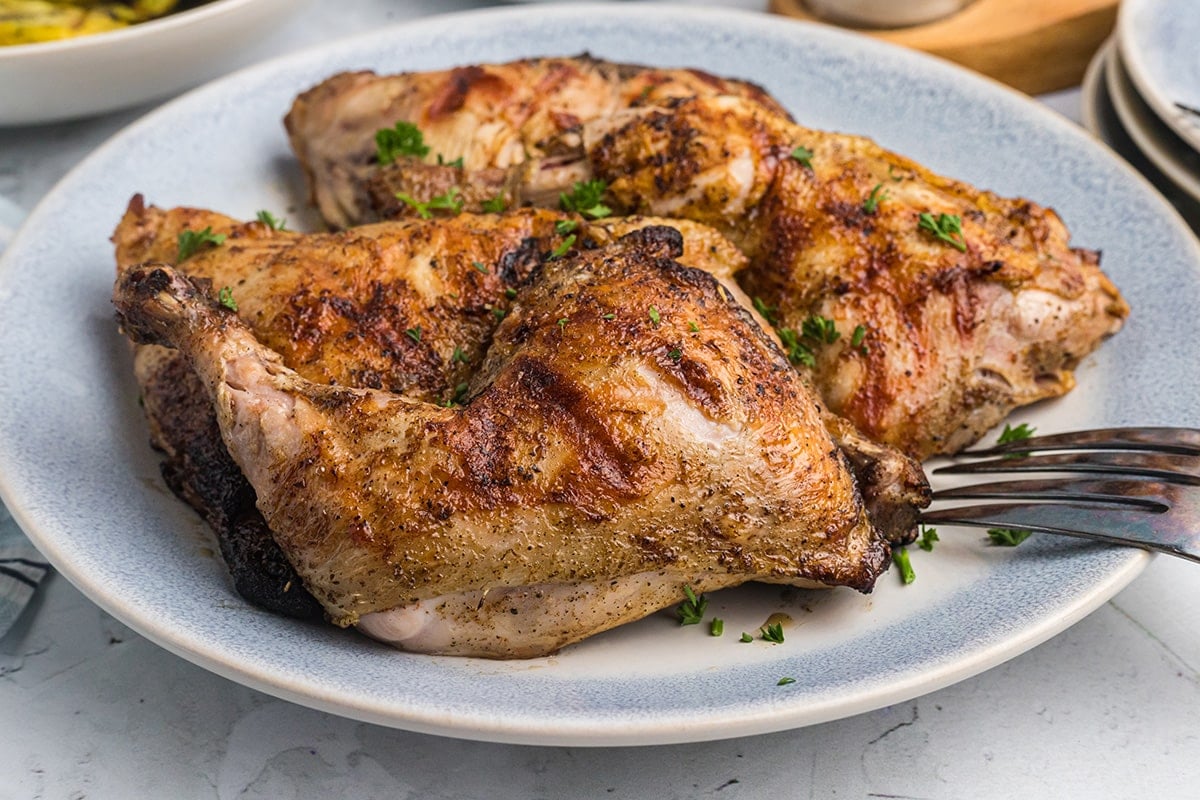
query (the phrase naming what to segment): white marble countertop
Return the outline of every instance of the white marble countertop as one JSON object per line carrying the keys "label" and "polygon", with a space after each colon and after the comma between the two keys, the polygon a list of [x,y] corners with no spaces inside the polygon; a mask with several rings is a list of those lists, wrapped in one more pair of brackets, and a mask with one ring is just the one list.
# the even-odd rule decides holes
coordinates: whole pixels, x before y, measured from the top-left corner
{"label": "white marble countertop", "polygon": [[[783,733],[691,745],[598,749],[497,745],[422,735],[361,723],[291,704],[218,677],[152,644],[101,611],[59,576],[50,576],[0,649],[0,800],[15,798],[488,798],[874,797],[893,798],[1127,797],[1192,798],[1200,765],[1200,567],[1160,556],[1132,585],[1087,618],[1046,643],[988,672],[912,701],[834,722]],[[81,157],[147,109],[141,108],[90,120],[0,132],[0,194],[28,210]],[[480,2],[318,1],[270,45],[280,51],[423,14],[476,7]],[[1042,99],[1069,116],[1077,116],[1077,91]],[[707,3],[762,10],[764,2]]]}

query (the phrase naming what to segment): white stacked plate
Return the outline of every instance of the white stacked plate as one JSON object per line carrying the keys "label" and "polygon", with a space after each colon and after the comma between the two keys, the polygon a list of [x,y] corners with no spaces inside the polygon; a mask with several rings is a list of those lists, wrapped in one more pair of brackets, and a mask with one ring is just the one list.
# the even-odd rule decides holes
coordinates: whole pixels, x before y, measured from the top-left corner
{"label": "white stacked plate", "polygon": [[1083,121],[1086,126],[1147,176],[1176,206],[1194,229],[1200,230],[1200,52],[1195,43],[1200,40],[1200,5],[1194,0],[1126,0],[1122,4],[1115,35],[1097,54],[1086,76],[1083,88]]}

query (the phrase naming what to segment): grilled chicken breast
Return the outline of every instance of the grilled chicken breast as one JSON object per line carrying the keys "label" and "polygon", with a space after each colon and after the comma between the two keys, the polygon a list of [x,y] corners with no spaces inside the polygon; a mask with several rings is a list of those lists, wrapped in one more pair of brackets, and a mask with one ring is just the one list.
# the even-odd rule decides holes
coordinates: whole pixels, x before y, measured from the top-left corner
{"label": "grilled chicken breast", "polygon": [[[745,251],[750,262],[737,281],[768,312],[796,364],[809,375],[826,404],[869,436],[922,458],[963,448],[1019,405],[1063,394],[1074,385],[1073,370],[1128,315],[1128,306],[1099,268],[1097,253],[1070,247],[1068,231],[1054,212],[1025,199],[1009,199],[936,174],[861,137],[817,131],[799,125],[759,91],[730,91],[715,82],[696,88],[685,81],[627,104],[585,103],[576,123],[557,131],[539,127],[538,147],[516,162],[475,149],[461,150],[461,138],[443,133],[461,123],[479,125],[486,110],[508,107],[500,84],[451,83],[448,72],[384,77],[358,75],[354,92],[342,91],[349,78],[340,75],[301,96],[288,120],[293,147],[306,168],[315,197],[354,197],[329,218],[335,224],[415,212],[398,194],[423,202],[448,191],[470,204],[491,196],[510,204],[556,204],[578,181],[601,180],[607,188],[602,203],[614,212],[663,215],[701,221],[722,231]],[[335,137],[306,119],[336,120],[351,107],[384,128],[402,119],[418,125],[432,154],[373,165],[374,131],[341,129]],[[522,138],[501,112],[487,117],[489,131]],[[454,86],[463,117],[435,102]],[[507,65],[475,68],[482,74],[505,71]],[[372,91],[371,116],[358,104]],[[504,84],[514,99],[529,89]],[[541,102],[561,102],[552,91]],[[462,166],[446,162],[464,154]]]}
{"label": "grilled chicken breast", "polygon": [[[226,446],[255,489],[259,506],[284,552],[331,618],[418,651],[505,657],[537,655],[676,602],[686,584],[702,592],[751,580],[852,586],[867,591],[887,562],[886,536],[870,520],[846,457],[828,434],[820,405],[747,311],[707,273],[676,264],[683,242],[674,229],[650,227],[606,246],[543,262],[501,321],[481,367],[472,375],[461,406],[447,407],[388,391],[313,383],[288,367],[206,288],[165,266],[131,266],[119,278],[113,298],[124,330],[138,342],[176,346],[195,371],[214,405]],[[522,624],[494,625],[515,616]]]}

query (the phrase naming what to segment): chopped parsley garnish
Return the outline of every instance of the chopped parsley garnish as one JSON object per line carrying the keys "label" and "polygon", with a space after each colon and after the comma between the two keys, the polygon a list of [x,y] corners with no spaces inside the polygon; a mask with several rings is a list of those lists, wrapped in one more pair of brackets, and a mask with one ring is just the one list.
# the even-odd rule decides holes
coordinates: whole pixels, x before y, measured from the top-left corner
{"label": "chopped parsley garnish", "polygon": [[718,617],[714,617],[710,623],[710,636],[719,637],[723,635],[724,623],[722,619]]}
{"label": "chopped parsley garnish", "polygon": [[867,331],[865,325],[859,324],[854,329],[850,342],[851,347],[856,349],[865,356],[870,351],[864,342]]}
{"label": "chopped parsley garnish", "polygon": [[460,190],[458,186],[453,186],[442,195],[436,196],[430,199],[427,206],[431,209],[436,209],[449,210],[456,214],[461,213],[464,203],[461,197],[458,197]]}
{"label": "chopped parsley garnish", "polygon": [[700,328],[698,324],[693,321],[689,321],[688,326],[690,332],[699,332]]}
{"label": "chopped parsley garnish", "polygon": [[913,570],[908,552],[906,548],[897,548],[892,551],[892,557],[894,562],[898,568],[901,580],[904,585],[912,584],[915,579],[915,574]]}
{"label": "chopped parsley garnish", "polygon": [[668,357],[673,360],[677,362],[681,360],[681,349],[677,348],[672,350],[668,353]]}
{"label": "chopped parsley garnish", "polygon": [[441,166],[448,166],[455,167],[462,170],[464,166],[463,160],[463,156],[460,156],[454,160],[446,161],[440,152],[437,156],[437,164]]}
{"label": "chopped parsley garnish", "polygon": [[574,232],[579,228],[579,223],[573,220],[560,220],[555,225],[555,230],[558,235],[566,235]]}
{"label": "chopped parsley garnish", "polygon": [[778,622],[774,623],[769,623],[760,629],[762,638],[766,641],[773,643],[780,644],[784,642],[784,636],[782,623]]}
{"label": "chopped parsley garnish", "polygon": [[507,201],[502,193],[497,193],[493,198],[483,201],[481,205],[483,211],[489,213],[501,213],[507,209]]}
{"label": "chopped parsley garnish", "polygon": [[920,538],[917,543],[920,548],[927,552],[931,552],[936,542],[940,541],[936,528],[928,528],[921,525],[920,534]]}
{"label": "chopped parsley garnish", "polygon": [[651,322],[657,328],[661,321],[661,315],[655,306],[649,306],[648,315]]}
{"label": "chopped parsley garnish", "polygon": [[487,275],[488,271],[486,265],[479,261],[473,261],[472,264],[473,268],[482,273]]}
{"label": "chopped parsley garnish", "polygon": [[888,198],[888,193],[886,190],[880,191],[884,188],[882,183],[876,184],[863,204],[863,211],[868,214],[875,214],[878,209],[879,203]]}
{"label": "chopped parsley garnish", "polygon": [[280,231],[286,230],[286,219],[282,219],[275,217],[269,210],[261,210],[257,212],[256,217],[258,221],[268,226],[273,230]]}
{"label": "chopped parsley garnish", "polygon": [[777,686],[780,686],[792,684],[796,682],[795,678],[785,676],[780,678],[777,683]]}
{"label": "chopped parsley garnish", "polygon": [[468,390],[468,385],[465,381],[456,386],[453,396],[447,399],[442,403],[446,407],[451,407],[455,405],[461,405],[465,397]]}
{"label": "chopped parsley garnish", "polygon": [[701,622],[708,603],[706,596],[702,594],[697,596],[689,585],[683,587],[685,599],[676,609],[676,613],[681,625],[697,624]]}
{"label": "chopped parsley garnish", "polygon": [[547,260],[554,260],[560,258],[566,254],[574,244],[577,238],[575,234],[571,234],[564,239],[561,243],[550,252]]}
{"label": "chopped parsley garnish", "polygon": [[415,342],[421,342],[421,335],[422,331],[420,326],[416,326],[416,327],[408,329],[404,332]]}
{"label": "chopped parsley garnish", "polygon": [[786,349],[787,356],[793,364],[801,364],[811,367],[816,367],[815,356],[810,348],[800,340],[799,336],[793,328],[779,328],[777,331],[781,341]]}
{"label": "chopped parsley garnish", "polygon": [[1020,544],[1032,535],[1032,531],[1021,529],[997,528],[987,529],[987,534],[993,544],[999,546],[1015,547]]}
{"label": "chopped parsley garnish", "polygon": [[812,315],[802,323],[801,332],[803,337],[819,344],[831,344],[841,337],[833,320],[819,315]]}
{"label": "chopped parsley garnish", "polygon": [[467,363],[466,355],[460,346],[455,346],[451,359],[452,363]]}
{"label": "chopped parsley garnish", "polygon": [[433,217],[432,210],[448,210],[456,214],[461,213],[464,202],[458,195],[461,190],[456,186],[452,186],[446,193],[433,197],[427,202],[421,202],[407,194],[402,192],[395,193],[395,197],[415,210],[422,219],[429,219]]}
{"label": "chopped parsley garnish", "polygon": [[224,286],[219,291],[218,300],[221,305],[230,310],[236,312],[238,309],[238,305],[232,294],[232,288],[229,286]]}
{"label": "chopped parsley garnish", "polygon": [[392,128],[379,129],[374,136],[377,148],[377,162],[382,165],[393,164],[400,156],[423,157],[428,153],[430,148],[424,144],[423,135],[416,125],[405,121],[400,121]]}
{"label": "chopped parsley garnish", "polygon": [[1006,423],[1004,429],[999,436],[997,440],[997,444],[1004,444],[1024,441],[1032,437],[1037,429],[1030,426],[1026,423],[1022,423],[1014,427]]}
{"label": "chopped parsley garnish", "polygon": [[565,317],[560,319],[556,322],[560,329],[560,333],[565,331],[565,327],[570,319]]}
{"label": "chopped parsley garnish", "polygon": [[[997,445],[1019,442],[1025,441],[1031,437],[1036,429],[1023,422],[1014,428],[1006,423],[1005,427],[997,439]],[[1008,452],[1003,457],[1007,459],[1017,459],[1028,455],[1028,452]]]}
{"label": "chopped parsley garnish", "polygon": [[560,204],[563,210],[576,212],[593,219],[598,219],[610,215],[613,211],[601,201],[608,185],[603,180],[592,180],[584,182],[575,182],[570,193],[560,193]]}
{"label": "chopped parsley garnish", "polygon": [[773,325],[776,323],[775,316],[775,311],[774,307],[767,306],[759,297],[754,297],[752,300],[755,310],[769,323]]}
{"label": "chopped parsley garnish", "polygon": [[963,252],[967,250],[962,231],[962,221],[960,216],[941,213],[936,218],[928,212],[920,213],[918,228],[929,232],[937,238]]}
{"label": "chopped parsley garnish", "polygon": [[492,314],[499,320],[503,320],[507,313],[506,309],[498,308],[492,308]]}
{"label": "chopped parsley garnish", "polygon": [[505,290],[505,294],[508,299],[515,299],[518,293],[516,289],[512,287],[507,287]]}
{"label": "chopped parsley garnish", "polygon": [[210,225],[201,231],[194,231],[186,229],[179,233],[177,239],[178,250],[177,261],[185,260],[194,254],[201,248],[207,246],[217,246],[223,243],[227,238],[226,234],[214,234]]}
{"label": "chopped parsley garnish", "polygon": [[803,166],[809,169],[813,169],[811,161],[814,154],[811,150],[803,146],[798,146],[793,149],[790,155],[792,159],[798,162]]}
{"label": "chopped parsley garnish", "polygon": [[743,643],[749,643],[753,641],[753,637],[749,633],[743,632],[741,636],[739,641]]}
{"label": "chopped parsley garnish", "polygon": [[606,320],[612,320],[615,318],[615,314],[611,313],[607,313],[603,315],[602,314],[602,318]]}

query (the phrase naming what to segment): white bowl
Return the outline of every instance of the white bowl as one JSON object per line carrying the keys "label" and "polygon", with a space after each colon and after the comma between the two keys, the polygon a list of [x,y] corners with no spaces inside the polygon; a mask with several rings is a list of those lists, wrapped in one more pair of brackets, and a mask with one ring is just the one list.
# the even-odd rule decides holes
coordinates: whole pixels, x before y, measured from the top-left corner
{"label": "white bowl", "polygon": [[269,31],[280,26],[285,14],[296,14],[298,4],[292,0],[216,0],[185,11],[115,31],[50,42],[0,47],[0,127],[50,122],[111,111],[166,96],[249,63],[252,47]]}

